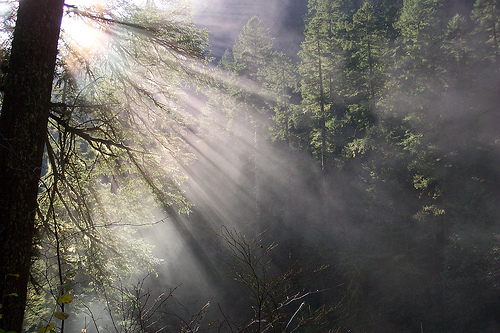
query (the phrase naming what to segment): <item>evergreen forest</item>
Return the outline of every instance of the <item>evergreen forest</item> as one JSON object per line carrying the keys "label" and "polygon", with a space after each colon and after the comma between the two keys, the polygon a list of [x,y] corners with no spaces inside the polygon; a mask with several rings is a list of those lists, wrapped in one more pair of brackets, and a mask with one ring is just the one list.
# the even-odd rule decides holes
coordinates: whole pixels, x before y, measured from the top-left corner
{"label": "evergreen forest", "polygon": [[300,45],[285,49],[260,17],[251,17],[221,57],[210,55],[212,31],[196,24],[191,0],[133,1],[6,0],[0,2],[0,90],[2,96],[0,122],[0,333],[31,332],[69,333],[140,332],[387,332],[500,332],[500,0],[308,0],[302,24]]}

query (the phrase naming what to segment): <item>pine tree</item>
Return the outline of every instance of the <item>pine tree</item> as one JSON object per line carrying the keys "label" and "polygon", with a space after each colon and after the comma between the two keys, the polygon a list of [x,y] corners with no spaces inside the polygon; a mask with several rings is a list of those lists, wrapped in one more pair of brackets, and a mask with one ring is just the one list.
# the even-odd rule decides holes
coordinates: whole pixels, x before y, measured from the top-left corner
{"label": "pine tree", "polygon": [[333,109],[334,104],[339,103],[337,90],[336,88],[339,84],[340,70],[344,61],[344,56],[339,39],[346,30],[345,14],[343,10],[344,4],[340,1],[309,1],[309,11],[305,31],[305,39],[301,46],[299,54],[301,61],[298,69],[300,76],[300,83],[299,87],[302,97],[302,104],[304,111],[310,113],[316,124],[311,134],[311,144],[313,152],[320,161],[322,170],[326,170],[330,142],[328,135],[327,123],[335,117]]}
{"label": "pine tree", "polygon": [[398,20],[395,24],[396,28],[400,30],[400,36],[398,40],[397,66],[400,71],[400,84],[412,91],[424,89],[428,91],[432,89],[432,84],[440,84],[431,80],[439,80],[440,77],[439,72],[442,61],[440,49],[442,42],[442,24],[440,20],[442,13],[443,6],[441,0],[406,0],[401,10],[400,16]]}
{"label": "pine tree", "polygon": [[472,18],[477,24],[477,32],[485,37],[485,44],[481,47],[485,47],[487,52],[494,62],[500,67],[500,19],[500,4],[498,0],[479,0],[474,4],[474,9],[471,14]]}
{"label": "pine tree", "polygon": [[[245,167],[247,171],[249,185],[252,189],[254,220],[258,229],[261,218],[261,195],[260,164],[261,144],[268,126],[271,109],[274,105],[268,101],[274,100],[274,96],[268,83],[269,65],[273,63],[273,40],[268,29],[262,20],[257,17],[252,17],[245,25],[239,34],[231,51],[227,50],[217,67],[226,71],[220,75],[226,77],[209,96],[209,100],[207,104],[207,113],[212,114],[216,117],[222,117],[226,123],[219,127],[211,136],[216,137],[222,132],[230,136],[234,147],[239,147],[235,157],[245,160]],[[208,131],[214,131],[213,127],[207,126]]]}
{"label": "pine tree", "polygon": [[273,113],[274,127],[271,134],[274,140],[284,141],[286,148],[292,148],[294,139],[292,137],[291,128],[295,119],[295,112],[294,107],[291,103],[292,91],[297,86],[296,79],[295,66],[290,58],[282,52],[275,51],[271,54],[269,62],[264,66],[260,70],[263,77],[263,84],[270,97],[267,102]]}
{"label": "pine tree", "polygon": [[[104,242],[105,231],[99,241],[97,224],[105,225],[109,222],[98,208],[96,181],[105,171],[110,178],[114,173],[109,169],[133,171],[129,180],[146,184],[175,222],[177,213],[172,206],[177,205],[180,211],[187,208],[185,199],[181,196],[172,162],[177,163],[187,157],[180,154],[171,155],[168,160],[139,153],[149,149],[169,149],[180,142],[173,133],[182,128],[181,121],[170,113],[177,90],[171,88],[183,81],[179,77],[157,73],[158,62],[173,70],[169,73],[184,73],[191,78],[196,77],[187,66],[193,59],[205,58],[203,34],[196,33],[192,26],[168,22],[157,17],[136,11],[128,14],[126,22],[121,15],[103,15],[100,11],[65,9],[103,26],[115,25],[113,41],[109,45],[108,54],[97,60],[76,55],[63,41],[60,45],[60,60],[56,68],[56,59],[63,6],[63,1],[24,1],[19,7],[13,39],[0,121],[0,164],[2,168],[0,202],[3,208],[0,217],[0,237],[2,253],[0,260],[0,289],[2,300],[0,329],[21,331],[31,264],[35,226],[38,236],[47,235],[49,239],[63,230],[73,228],[72,234],[90,238],[94,252],[100,246],[113,246]],[[58,247],[53,254],[59,262],[64,261],[63,252],[56,241]],[[105,274],[96,274],[97,278],[105,278]],[[102,271],[106,264],[101,259]],[[85,88],[78,87],[78,83],[84,84]],[[137,81],[147,75],[147,80]],[[157,81],[151,81],[150,73]],[[59,276],[65,273],[59,268]]]}
{"label": "pine tree", "polygon": [[0,205],[2,209],[0,215],[0,281],[1,309],[0,328],[10,331],[21,332],[31,260],[31,253],[38,191],[50,104],[52,82],[56,59],[58,38],[63,11],[63,1],[36,0],[38,1],[23,1],[19,6],[9,62],[9,72],[3,100],[0,121],[0,163],[2,170],[0,177]]}
{"label": "pine tree", "polygon": [[262,20],[255,16],[246,23],[234,44],[233,51],[237,74],[251,80],[258,81],[262,80],[259,71],[260,68],[264,67],[269,60],[272,52],[273,40],[270,36],[270,32]]}
{"label": "pine tree", "polygon": [[[385,37],[387,34],[382,25],[377,19],[375,11],[377,9],[367,1],[363,5],[353,16],[352,24],[349,25],[349,41],[351,42],[348,46],[349,61],[346,65],[346,82],[348,82],[353,94],[361,94],[365,100],[374,100],[383,80],[381,77],[386,71],[385,65],[387,61],[388,39]],[[352,70],[349,72],[350,66]]]}

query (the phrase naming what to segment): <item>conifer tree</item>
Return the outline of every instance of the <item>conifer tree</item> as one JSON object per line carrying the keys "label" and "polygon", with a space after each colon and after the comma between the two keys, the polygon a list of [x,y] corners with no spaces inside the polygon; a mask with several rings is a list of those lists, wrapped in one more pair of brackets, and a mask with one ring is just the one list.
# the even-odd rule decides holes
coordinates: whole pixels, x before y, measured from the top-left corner
{"label": "conifer tree", "polygon": [[349,25],[349,39],[351,42],[347,50],[350,59],[346,66],[346,72],[352,66],[352,71],[346,73],[346,80],[353,91],[353,95],[357,90],[367,100],[374,100],[382,82],[381,76],[384,74],[388,47],[388,42],[384,28],[375,13],[376,8],[367,1],[363,5],[353,16],[352,24]]}
{"label": "conifer tree", "polygon": [[[144,183],[176,222],[176,213],[172,206],[178,204],[180,210],[186,210],[186,201],[180,194],[172,162],[177,163],[186,157],[175,153],[166,160],[144,152],[161,147],[173,153],[172,145],[181,144],[174,134],[181,122],[169,113],[179,90],[173,88],[183,80],[157,71],[159,62],[172,70],[171,74],[181,72],[192,78],[196,77],[186,65],[183,71],[176,71],[192,60],[205,58],[203,37],[190,26],[160,18],[157,11],[140,11],[135,8],[123,15],[106,15],[97,8],[81,10],[72,6],[65,6],[67,11],[113,33],[114,38],[108,45],[108,53],[97,59],[84,58],[61,41],[58,62],[56,66],[61,18],[63,14],[63,1],[29,1],[20,2],[10,55],[8,75],[4,78],[5,90],[0,121],[0,163],[3,171],[0,180],[1,191],[0,202],[3,208],[0,217],[0,245],[3,253],[0,259],[0,291],[2,298],[0,329],[21,331],[32,258],[32,245],[35,235],[53,240],[55,234],[57,244],[54,255],[58,262],[59,284],[63,284],[62,277],[72,264],[63,260],[72,256],[69,249],[61,250],[60,232],[67,231],[73,236],[65,238],[65,244],[78,241],[74,236],[78,234],[85,250],[96,251],[100,246],[110,248],[114,246],[104,231],[100,234],[98,225],[104,230],[110,216],[99,211],[99,177],[107,176],[114,178],[113,169],[133,176],[126,180]],[[98,271],[86,272],[97,280],[106,278],[104,271],[111,266],[100,260]],[[151,73],[155,78],[154,83],[149,79],[137,82]],[[57,304],[64,310],[64,301]]]}
{"label": "conifer tree", "polygon": [[233,51],[234,58],[236,65],[236,73],[239,75],[251,80],[257,81],[261,81],[260,68],[264,67],[270,58],[273,44],[273,40],[270,36],[270,32],[262,20],[255,16],[246,23],[234,44]]}
{"label": "conifer tree", "polygon": [[1,208],[0,219],[0,286],[1,308],[0,328],[9,331],[21,332],[29,277],[39,181],[41,171],[47,124],[49,116],[52,82],[56,59],[58,38],[63,11],[63,1],[39,0],[20,2],[9,61],[9,72],[4,94],[0,119],[0,164],[2,171],[0,175],[0,204]]}
{"label": "conifer tree", "polygon": [[[210,94],[206,112],[222,118],[225,122],[214,136],[220,135],[221,131],[230,136],[235,148],[239,147],[235,157],[246,161],[244,166],[247,170],[249,185],[252,189],[253,209],[254,214],[253,218],[258,228],[261,217],[261,204],[260,165],[261,143],[269,124],[269,113],[272,107],[269,101],[273,100],[272,93],[266,83],[266,78],[269,74],[269,65],[273,63],[273,40],[268,29],[262,20],[255,16],[250,19],[242,29],[235,42],[232,50],[227,50],[217,66],[225,71],[222,75],[226,77],[226,81],[220,83],[217,89]],[[213,127],[207,126],[208,131],[214,131]]]}
{"label": "conifer tree", "polygon": [[471,14],[472,18],[477,24],[477,32],[483,35],[486,43],[482,46],[486,48],[486,51],[492,59],[500,67],[500,14],[500,3],[496,0],[479,0],[474,4],[474,9]]}
{"label": "conifer tree", "polygon": [[335,116],[332,112],[334,103],[339,103],[337,89],[340,78],[340,70],[344,61],[344,54],[339,40],[346,30],[345,12],[343,10],[343,1],[310,1],[305,31],[305,39],[301,46],[299,54],[301,61],[298,69],[300,76],[300,84],[299,88],[302,96],[302,105],[305,112],[309,112],[315,121],[315,125],[311,137],[312,150],[320,161],[322,170],[327,170],[329,144],[327,123]]}
{"label": "conifer tree", "polygon": [[268,103],[273,112],[274,128],[271,134],[274,140],[284,141],[287,148],[292,148],[294,139],[291,136],[291,128],[295,119],[295,112],[294,107],[291,103],[291,96],[293,89],[297,87],[296,79],[295,66],[290,58],[282,52],[276,52],[271,53],[270,62],[260,69],[263,76],[263,83],[265,88],[272,97],[269,99]]}

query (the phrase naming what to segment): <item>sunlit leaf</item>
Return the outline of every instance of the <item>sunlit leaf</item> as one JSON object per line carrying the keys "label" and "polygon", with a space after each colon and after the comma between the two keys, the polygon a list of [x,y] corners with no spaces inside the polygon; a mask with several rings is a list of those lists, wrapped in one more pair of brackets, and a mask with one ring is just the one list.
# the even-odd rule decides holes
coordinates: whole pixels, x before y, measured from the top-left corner
{"label": "sunlit leaf", "polygon": [[56,312],[55,311],[54,316],[57,318],[61,320],[66,320],[69,316],[70,315],[64,312]]}
{"label": "sunlit leaf", "polygon": [[20,274],[7,274],[7,276],[12,276],[18,278],[20,277]]}
{"label": "sunlit leaf", "polygon": [[65,304],[71,303],[73,298],[71,295],[62,295],[57,298],[58,303],[59,302]]}
{"label": "sunlit leaf", "polygon": [[18,297],[18,294],[16,293],[12,293],[7,295],[8,296]]}
{"label": "sunlit leaf", "polygon": [[55,326],[55,324],[53,323],[51,323],[47,325],[38,329],[38,331],[42,333],[47,332],[51,332]]}

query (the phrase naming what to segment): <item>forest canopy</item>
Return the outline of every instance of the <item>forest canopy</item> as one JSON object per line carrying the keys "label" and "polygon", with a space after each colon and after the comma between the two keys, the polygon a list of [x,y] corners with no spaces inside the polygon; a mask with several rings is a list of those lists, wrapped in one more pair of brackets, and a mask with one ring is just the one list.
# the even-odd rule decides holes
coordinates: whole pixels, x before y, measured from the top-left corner
{"label": "forest canopy", "polygon": [[[283,49],[264,21],[255,15],[246,23],[221,58],[210,58],[209,31],[193,23],[193,7],[186,1],[109,2],[86,5],[4,1],[1,86],[3,97],[0,119],[1,215],[0,228],[2,292],[0,331],[81,332],[155,332],[159,331],[278,332],[406,332],[493,332],[500,328],[499,180],[500,66],[499,48],[500,4],[497,0],[373,0],[369,1],[309,0],[298,54]],[[78,30],[92,31],[90,42],[79,41]],[[42,10],[53,23],[45,24],[38,17]]]}

